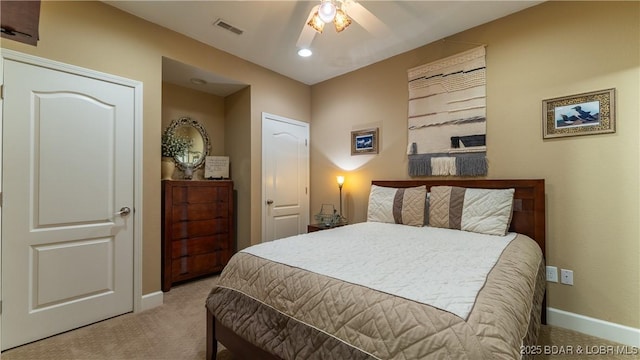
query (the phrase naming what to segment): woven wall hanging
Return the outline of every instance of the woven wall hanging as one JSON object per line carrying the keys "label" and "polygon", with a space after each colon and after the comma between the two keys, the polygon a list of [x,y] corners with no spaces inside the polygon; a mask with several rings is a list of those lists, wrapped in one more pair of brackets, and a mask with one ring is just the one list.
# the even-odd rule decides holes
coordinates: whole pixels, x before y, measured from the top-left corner
{"label": "woven wall hanging", "polygon": [[485,47],[481,46],[443,59],[408,70],[409,101],[408,106],[408,142],[409,176],[479,176],[487,174],[486,144],[486,72]]}

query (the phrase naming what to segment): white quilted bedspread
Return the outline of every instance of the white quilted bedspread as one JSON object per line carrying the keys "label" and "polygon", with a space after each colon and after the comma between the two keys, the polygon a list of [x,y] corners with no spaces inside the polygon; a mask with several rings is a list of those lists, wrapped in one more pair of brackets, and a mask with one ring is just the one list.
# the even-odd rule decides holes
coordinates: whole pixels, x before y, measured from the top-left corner
{"label": "white quilted bedspread", "polygon": [[433,306],[452,313],[466,320],[473,307],[478,293],[484,285],[488,274],[505,248],[515,237],[516,233],[510,233],[505,236],[486,235],[462,231],[428,227],[421,227],[375,222],[365,222],[278,240],[253,246],[241,251],[273,261],[307,270]]}

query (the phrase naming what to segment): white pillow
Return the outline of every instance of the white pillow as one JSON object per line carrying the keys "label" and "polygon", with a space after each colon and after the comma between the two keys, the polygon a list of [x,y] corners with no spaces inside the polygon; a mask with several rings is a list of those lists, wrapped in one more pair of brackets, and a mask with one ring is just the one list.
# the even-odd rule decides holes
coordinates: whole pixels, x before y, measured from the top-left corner
{"label": "white pillow", "polygon": [[506,235],[509,228],[512,216],[514,189],[488,189],[466,188],[447,186],[437,186],[430,189],[429,225],[435,227],[455,229],[493,235]]}
{"label": "white pillow", "polygon": [[426,186],[422,186],[409,188],[395,188],[372,185],[369,197],[367,221],[376,222],[393,223],[417,226],[424,226],[425,220]]}

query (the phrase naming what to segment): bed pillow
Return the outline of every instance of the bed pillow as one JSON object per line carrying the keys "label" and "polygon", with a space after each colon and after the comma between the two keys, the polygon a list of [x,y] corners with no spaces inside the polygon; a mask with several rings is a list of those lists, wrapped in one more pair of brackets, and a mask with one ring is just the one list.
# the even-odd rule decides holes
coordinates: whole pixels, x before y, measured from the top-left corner
{"label": "bed pillow", "polygon": [[508,231],[512,216],[514,189],[486,189],[466,188],[447,186],[434,186],[430,190],[429,225],[435,227],[455,229],[485,234],[505,236]]}
{"label": "bed pillow", "polygon": [[367,221],[374,222],[395,223],[416,226],[424,226],[425,222],[425,212],[426,186],[422,186],[409,188],[400,188],[384,187],[372,185],[369,197]]}

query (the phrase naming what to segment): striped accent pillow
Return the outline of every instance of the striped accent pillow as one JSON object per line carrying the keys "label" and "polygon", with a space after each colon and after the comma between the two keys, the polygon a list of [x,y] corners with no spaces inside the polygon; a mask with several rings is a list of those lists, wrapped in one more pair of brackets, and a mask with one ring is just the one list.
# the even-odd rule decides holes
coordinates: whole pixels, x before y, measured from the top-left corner
{"label": "striped accent pillow", "polygon": [[425,203],[427,193],[426,186],[422,186],[409,188],[400,188],[384,187],[372,185],[369,197],[367,221],[402,224],[416,226],[424,226],[425,222]]}
{"label": "striped accent pillow", "polygon": [[481,189],[446,186],[434,186],[430,190],[429,226],[443,228],[455,229],[492,235],[499,235],[504,236],[508,231],[512,216],[514,189]]}

